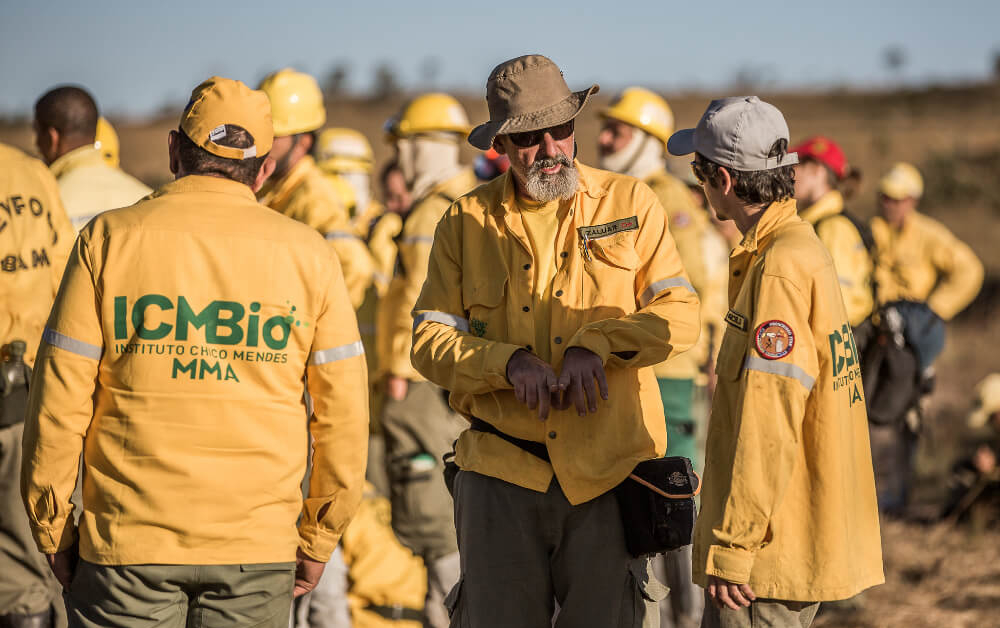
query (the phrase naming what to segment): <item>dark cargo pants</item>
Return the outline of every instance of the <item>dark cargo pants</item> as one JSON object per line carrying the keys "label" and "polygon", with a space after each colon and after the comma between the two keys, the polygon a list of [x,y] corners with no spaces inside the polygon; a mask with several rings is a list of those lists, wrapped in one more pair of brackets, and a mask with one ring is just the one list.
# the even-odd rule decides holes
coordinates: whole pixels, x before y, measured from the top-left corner
{"label": "dark cargo pants", "polygon": [[549,628],[558,602],[559,612],[554,622],[555,628],[656,628],[659,624],[657,605],[668,591],[652,576],[649,559],[633,559],[626,549],[617,501],[610,492],[576,507],[569,503],[555,479],[545,494],[472,472],[460,471],[455,481],[456,515],[462,577],[447,599],[452,628]]}

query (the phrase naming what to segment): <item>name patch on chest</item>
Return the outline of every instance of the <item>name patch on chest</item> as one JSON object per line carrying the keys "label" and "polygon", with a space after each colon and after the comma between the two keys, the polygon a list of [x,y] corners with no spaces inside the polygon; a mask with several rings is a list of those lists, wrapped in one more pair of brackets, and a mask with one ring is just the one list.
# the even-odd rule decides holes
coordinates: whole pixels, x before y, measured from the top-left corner
{"label": "name patch on chest", "polygon": [[744,332],[748,330],[748,321],[747,317],[731,309],[730,309],[725,316],[725,322]]}
{"label": "name patch on chest", "polygon": [[580,237],[585,241],[608,237],[616,234],[639,229],[637,216],[630,217],[599,225],[578,227],[577,231]]}

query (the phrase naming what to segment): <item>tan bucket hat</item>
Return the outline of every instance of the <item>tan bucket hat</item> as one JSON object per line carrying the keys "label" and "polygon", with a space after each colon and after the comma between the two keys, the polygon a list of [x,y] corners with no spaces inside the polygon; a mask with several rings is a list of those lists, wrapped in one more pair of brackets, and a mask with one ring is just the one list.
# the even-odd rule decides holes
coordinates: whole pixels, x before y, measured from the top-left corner
{"label": "tan bucket hat", "polygon": [[564,79],[561,71],[553,61],[542,55],[526,55],[499,64],[490,74],[486,87],[486,98],[491,120],[476,127],[469,135],[469,143],[482,150],[490,149],[496,135],[538,130],[562,124],[576,117],[591,96],[599,91],[599,86],[595,84],[585,90],[571,92]]}

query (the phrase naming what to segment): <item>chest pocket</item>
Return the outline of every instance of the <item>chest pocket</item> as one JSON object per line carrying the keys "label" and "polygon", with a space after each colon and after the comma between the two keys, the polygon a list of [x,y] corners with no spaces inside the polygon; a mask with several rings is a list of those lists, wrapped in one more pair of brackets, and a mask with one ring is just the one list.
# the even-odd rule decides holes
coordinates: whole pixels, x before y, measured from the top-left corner
{"label": "chest pocket", "polygon": [[470,332],[478,337],[501,338],[506,333],[505,296],[508,278],[504,276],[487,277],[479,276],[465,280],[463,284],[463,302],[469,318]]}
{"label": "chest pocket", "polygon": [[639,266],[640,260],[638,255],[635,251],[632,238],[628,233],[616,236],[588,241],[593,260],[588,263],[593,266],[595,262],[610,265],[620,269],[633,271]]}
{"label": "chest pocket", "polygon": [[716,373],[721,380],[734,381],[738,379],[742,371],[744,362],[748,347],[748,332],[741,332],[728,325],[720,347],[716,367]]}

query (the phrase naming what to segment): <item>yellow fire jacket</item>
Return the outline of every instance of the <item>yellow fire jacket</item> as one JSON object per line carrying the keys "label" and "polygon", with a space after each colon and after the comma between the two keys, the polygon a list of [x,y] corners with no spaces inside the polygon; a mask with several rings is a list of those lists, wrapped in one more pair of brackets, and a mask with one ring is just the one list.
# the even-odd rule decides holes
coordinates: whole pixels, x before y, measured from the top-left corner
{"label": "yellow fire jacket", "polygon": [[373,282],[374,263],[363,241],[356,234],[350,222],[347,210],[340,201],[340,197],[324,173],[316,165],[312,157],[307,156],[300,159],[284,177],[276,181],[269,180],[256,196],[260,202],[284,215],[309,225],[327,239],[337,253],[353,308],[358,309],[364,300],[366,292]]}
{"label": "yellow fire jacket", "polygon": [[370,200],[365,208],[355,211],[351,218],[351,223],[354,227],[355,231],[362,239],[369,239],[371,229],[386,211],[385,206],[374,200]]}
{"label": "yellow fire jacket", "polygon": [[435,227],[452,202],[478,185],[478,181],[472,169],[464,169],[458,174],[432,187],[422,198],[415,201],[405,220],[397,243],[398,249],[394,275],[390,283],[388,294],[380,303],[377,324],[378,343],[380,348],[379,363],[382,372],[395,376],[419,381],[424,379],[413,367],[410,360],[412,325],[411,313],[426,278],[431,246],[434,239]]}
{"label": "yellow fire jacket", "polygon": [[74,231],[63,207],[55,179],[44,163],[0,142],[0,257],[0,347],[14,340],[24,340],[27,346],[25,358],[30,367],[34,362],[35,352],[73,242]]}
{"label": "yellow fire jacket", "polygon": [[91,144],[69,152],[52,163],[50,167],[58,181],[60,192],[68,214],[76,231],[80,230],[98,213],[111,209],[129,206],[152,192],[150,188],[119,168],[107,164],[101,152]]}
{"label": "yellow fire jacket", "polygon": [[426,569],[422,560],[401,544],[391,528],[391,507],[389,501],[375,492],[374,486],[368,484],[359,509],[343,534],[341,543],[349,581],[348,599],[353,628],[419,628],[420,622],[388,619],[367,608],[371,606],[400,607],[421,611],[424,607],[427,584]]}
{"label": "yellow fire jacket", "polygon": [[874,308],[874,298],[872,290],[873,262],[856,227],[847,217],[843,216],[844,202],[842,194],[833,189],[807,208],[800,210],[800,217],[814,226],[817,236],[830,253],[835,265],[848,317],[848,322],[853,326],[860,324],[871,314]]}
{"label": "yellow fire jacket", "polygon": [[597,412],[580,418],[574,409],[553,412],[545,423],[517,400],[505,372],[511,354],[536,342],[533,318],[522,309],[532,301],[535,263],[516,203],[509,171],[465,196],[450,208],[436,230],[427,279],[414,312],[413,363],[424,376],[451,392],[451,406],[467,417],[476,416],[510,436],[546,444],[551,460],[550,464],[489,433],[466,430],[458,440],[456,463],[463,468],[544,493],[554,473],[571,504],[580,504],[601,495],[623,481],[638,462],[664,455],[666,432],[662,405],[652,366],[694,345],[699,335],[698,299],[685,273],[666,222],[666,214],[649,188],[636,179],[579,165],[580,185],[570,204],[560,209],[556,246],[560,261],[552,285],[550,356],[558,374],[565,350],[578,345],[595,353],[604,361],[610,393],[608,402],[599,402]]}
{"label": "yellow fire jacket", "polygon": [[[645,182],[654,192],[666,212],[670,231],[675,241],[680,258],[694,288],[701,299],[703,329],[698,342],[692,349],[671,358],[653,368],[657,378],[684,379],[697,379],[709,356],[708,350],[711,340],[709,329],[709,317],[704,310],[706,304],[712,302],[705,298],[710,286],[709,261],[705,259],[706,249],[706,239],[715,235],[706,214],[695,206],[687,186],[664,169],[646,178]],[[724,309],[721,314],[714,312],[716,316],[724,315]]]}
{"label": "yellow fire jacket", "polygon": [[827,601],[847,598],[866,588],[883,582],[880,536],[865,405],[856,349],[832,260],[810,226],[797,216],[794,200],[772,204],[731,255],[728,323],[717,365],[718,381],[707,438],[704,482],[693,547],[694,582],[705,587],[708,574],[750,586],[758,597],[800,601]]}
{"label": "yellow fire jacket", "polygon": [[924,302],[943,319],[949,320],[966,307],[977,295],[982,285],[984,272],[983,265],[971,248],[957,238],[941,223],[915,211],[907,220],[901,231],[896,231],[881,217],[873,218],[871,225],[877,249],[876,272],[880,303],[886,303],[901,299]]}
{"label": "yellow fire jacket", "polygon": [[[368,429],[367,377],[358,331],[335,254],[314,231],[257,204],[249,187],[224,178],[191,175],[163,186],[152,197],[131,207],[98,215],[79,235],[45,330],[33,378],[24,436],[22,490],[35,540],[45,554],[67,549],[76,538],[70,504],[81,449],[85,464],[80,542],[81,558],[97,564],[224,564],[292,561],[297,546],[316,560],[327,560],[361,499]],[[307,425],[312,438],[312,474],[304,502],[300,485],[308,456],[304,377],[314,406]]]}

